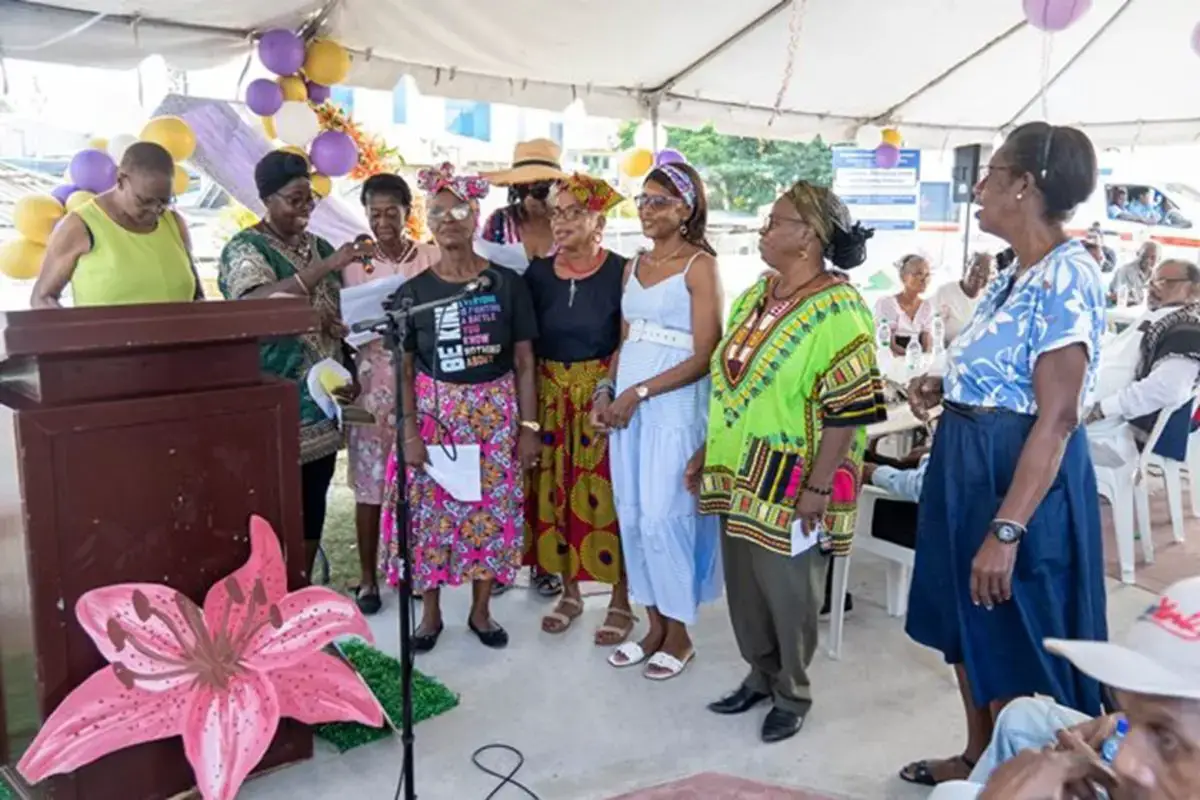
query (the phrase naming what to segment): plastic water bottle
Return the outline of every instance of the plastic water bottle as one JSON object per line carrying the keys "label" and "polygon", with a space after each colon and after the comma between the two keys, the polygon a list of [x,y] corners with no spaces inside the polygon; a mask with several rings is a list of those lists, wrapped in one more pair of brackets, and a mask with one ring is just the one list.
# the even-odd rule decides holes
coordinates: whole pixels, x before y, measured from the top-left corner
{"label": "plastic water bottle", "polygon": [[1123,285],[1118,289],[1117,296],[1117,308],[1124,308],[1128,306],[1130,297],[1129,287],[1127,285]]}
{"label": "plastic water bottle", "polygon": [[890,349],[892,336],[890,327],[886,320],[882,320],[878,323],[877,330],[877,344],[880,349]]}
{"label": "plastic water bottle", "polygon": [[936,354],[940,353],[945,347],[945,324],[941,317],[939,312],[935,310],[931,323],[932,350]]}
{"label": "plastic water bottle", "polygon": [[1112,735],[1103,742],[1100,755],[1105,762],[1110,765],[1114,762],[1120,747],[1121,742],[1125,737],[1129,730],[1129,724],[1127,719],[1122,715],[1117,721],[1116,727]]}
{"label": "plastic water bottle", "polygon": [[915,335],[911,337],[905,351],[905,367],[910,379],[916,376],[922,371],[924,354],[919,340],[919,336]]}

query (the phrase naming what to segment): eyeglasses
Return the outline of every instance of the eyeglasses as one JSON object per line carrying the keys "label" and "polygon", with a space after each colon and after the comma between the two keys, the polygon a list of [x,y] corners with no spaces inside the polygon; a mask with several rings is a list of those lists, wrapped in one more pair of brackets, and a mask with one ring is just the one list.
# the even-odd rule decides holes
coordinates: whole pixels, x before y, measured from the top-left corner
{"label": "eyeglasses", "polygon": [[1154,286],[1163,286],[1174,283],[1191,283],[1190,278],[1174,278],[1158,277],[1156,276],[1148,281],[1149,285]]}
{"label": "eyeglasses", "polygon": [[427,213],[427,220],[432,225],[437,225],[447,221],[447,220],[457,222],[465,221],[470,215],[472,211],[470,203],[461,203],[446,209],[431,208]]}
{"label": "eyeglasses", "polygon": [[276,197],[291,209],[297,211],[305,210],[315,205],[315,197],[311,192],[304,194],[291,194],[287,195],[281,194],[276,194]]}
{"label": "eyeglasses", "polygon": [[667,195],[649,194],[639,194],[634,199],[636,207],[639,211],[644,209],[661,210],[682,203],[681,199]]}
{"label": "eyeglasses", "polygon": [[550,182],[538,182],[530,184],[524,184],[515,186],[516,193],[519,197],[523,198],[527,196],[539,200],[545,200],[549,195],[552,185]]}
{"label": "eyeglasses", "polygon": [[564,208],[555,208],[551,210],[549,216],[552,221],[574,222],[582,218],[588,213],[586,208],[577,205]]}
{"label": "eyeglasses", "polygon": [[804,225],[805,221],[799,218],[785,217],[777,217],[772,214],[768,214],[765,219],[763,225],[760,229],[760,234],[765,234],[772,230],[781,224],[787,223]]}

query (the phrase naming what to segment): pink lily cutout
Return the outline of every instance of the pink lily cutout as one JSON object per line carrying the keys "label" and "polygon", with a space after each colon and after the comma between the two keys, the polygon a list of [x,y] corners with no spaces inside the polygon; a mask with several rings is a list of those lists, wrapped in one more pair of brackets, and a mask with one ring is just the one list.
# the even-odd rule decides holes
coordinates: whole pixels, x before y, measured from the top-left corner
{"label": "pink lily cutout", "polygon": [[71,692],[49,717],[17,766],[29,783],[73,771],[118,749],[179,735],[204,800],[231,800],[267,750],[282,716],[310,724],[348,720],[377,728],[383,725],[383,710],[354,671],[337,658],[320,651],[336,638],[352,634],[373,641],[367,623],[351,600],[326,588],[311,587],[287,594],[285,566],[277,536],[267,521],[254,515],[250,521],[251,557],[245,565],[209,589],[202,610],[178,591],[158,584],[120,584],[86,592],[76,604],[76,617],[109,663]]}

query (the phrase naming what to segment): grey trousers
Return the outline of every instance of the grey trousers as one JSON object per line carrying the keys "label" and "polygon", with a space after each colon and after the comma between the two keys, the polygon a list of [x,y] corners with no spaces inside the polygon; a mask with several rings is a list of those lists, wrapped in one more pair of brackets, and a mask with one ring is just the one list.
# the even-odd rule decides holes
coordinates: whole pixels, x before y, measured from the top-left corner
{"label": "grey trousers", "polygon": [[744,539],[730,537],[722,533],[722,545],[727,599],[732,625],[741,655],[751,668],[743,686],[755,692],[771,696],[776,708],[805,716],[812,704],[811,686],[807,673],[818,644],[818,618],[822,600],[828,558],[815,547],[795,557],[777,554]]}

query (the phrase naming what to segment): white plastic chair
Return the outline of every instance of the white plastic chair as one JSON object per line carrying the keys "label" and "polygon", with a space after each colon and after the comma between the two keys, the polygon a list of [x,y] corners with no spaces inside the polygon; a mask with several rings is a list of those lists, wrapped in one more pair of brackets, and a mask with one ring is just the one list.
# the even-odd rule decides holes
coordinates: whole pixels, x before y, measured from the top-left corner
{"label": "white plastic chair", "polygon": [[[1135,582],[1135,552],[1134,519],[1136,511],[1138,529],[1141,534],[1144,561],[1148,564],[1154,563],[1154,547],[1151,533],[1148,490],[1145,478],[1147,468],[1158,459],[1153,451],[1170,417],[1178,408],[1160,412],[1138,460],[1115,467],[1095,466],[1099,494],[1110,502],[1113,510],[1115,534],[1122,582],[1129,585]],[[1179,489],[1178,462],[1173,462],[1177,490]],[[1176,490],[1177,504],[1181,503],[1180,493]],[[1190,404],[1193,400],[1189,398],[1185,403]]]}
{"label": "white plastic chair", "polygon": [[1189,437],[1187,460],[1192,516],[1200,519],[1200,430],[1196,430]]}
{"label": "white plastic chair", "polygon": [[[1164,458],[1153,453],[1153,447],[1171,416],[1184,406],[1191,406],[1195,398],[1190,398],[1178,408],[1160,413],[1142,455],[1139,468],[1141,477],[1136,486],[1136,506],[1138,529],[1144,541],[1152,535],[1149,505],[1148,467],[1154,467],[1161,471],[1166,489],[1174,542],[1183,543],[1185,538],[1183,509],[1182,468],[1185,462]],[[1189,435],[1188,459],[1189,477],[1200,474],[1192,471],[1190,466],[1193,461],[1200,461],[1200,456],[1193,456],[1191,442],[1193,435]],[[1197,503],[1197,488],[1193,484],[1191,491],[1193,510],[1195,515]]]}
{"label": "white plastic chair", "polygon": [[[887,562],[887,608],[889,616],[902,617],[906,614],[908,591],[916,551],[876,538],[871,535],[874,510],[878,499],[902,500],[877,487],[867,485],[862,488],[858,501],[854,545],[855,550],[874,554]],[[834,660],[840,659],[842,645],[850,556],[835,558],[831,591],[830,632],[828,654]]]}

